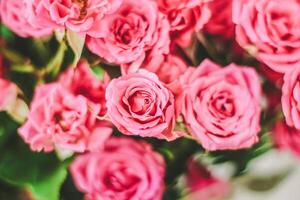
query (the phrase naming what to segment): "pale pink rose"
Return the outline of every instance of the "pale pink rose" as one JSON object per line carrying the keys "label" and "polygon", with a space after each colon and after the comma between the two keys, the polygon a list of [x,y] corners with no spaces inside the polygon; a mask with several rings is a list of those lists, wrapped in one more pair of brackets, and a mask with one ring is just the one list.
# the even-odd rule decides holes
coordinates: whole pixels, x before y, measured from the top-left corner
{"label": "pale pink rose", "polygon": [[210,20],[204,26],[203,31],[210,34],[221,36],[226,39],[233,39],[234,37],[235,28],[232,19],[232,0],[214,0],[212,1],[207,3],[211,14]]}
{"label": "pale pink rose", "polygon": [[2,111],[6,111],[12,108],[12,107],[15,103],[17,98],[18,93],[18,89],[16,85],[13,83],[0,77],[0,89],[1,93],[0,98],[0,112]]}
{"label": "pale pink rose", "polygon": [[191,133],[201,144],[205,149],[213,151],[230,149],[232,150],[250,147],[258,141],[258,133],[260,130],[260,112],[261,88],[259,78],[254,69],[247,67],[243,67],[232,64],[224,68],[208,60],[204,60],[197,68],[191,68],[187,70],[185,74],[180,78],[183,85],[183,92],[180,98],[183,101],[182,106],[182,112],[186,124]]}
{"label": "pale pink rose", "polygon": [[284,80],[282,88],[282,100],[281,98],[283,111],[286,121],[286,123],[290,126],[294,127],[299,130],[300,130],[300,110],[299,105],[300,101],[300,97],[299,93],[300,89],[300,80],[299,82],[300,74],[300,66],[298,66],[288,72],[284,75]]}
{"label": "pale pink rose", "polygon": [[69,90],[75,95],[81,95],[87,98],[89,105],[98,115],[103,116],[106,114],[105,97],[105,91],[110,79],[107,73],[105,71],[101,80],[93,73],[91,68],[86,60],[82,60],[78,63],[76,68],[71,67],[59,77],[59,82],[65,87]]}
{"label": "pale pink rose", "polygon": [[0,10],[1,20],[3,24],[4,24],[15,33],[19,36],[24,38],[31,37],[38,37],[50,35],[53,31],[52,27],[48,27],[43,24],[35,25],[37,26],[32,26],[28,21],[27,17],[28,13],[27,13],[25,8],[25,4],[23,0],[1,0],[0,3]]}
{"label": "pale pink rose", "polygon": [[111,81],[106,90],[106,98],[108,111],[107,112],[112,122],[123,134],[130,135],[138,135],[144,137],[155,137],[161,139],[171,140],[176,138],[178,136],[173,131],[175,123],[175,117],[174,98],[171,92],[163,85],[155,74],[145,71],[140,71],[142,72],[125,75]]}
{"label": "pale pink rose", "polygon": [[139,141],[140,142],[127,138],[112,138],[107,141],[104,150],[97,153],[91,153],[78,156],[71,165],[70,169],[73,179],[78,190],[86,194],[85,199],[88,200],[161,200],[164,189],[164,185],[165,165],[163,157],[157,153],[153,151],[151,146],[145,142]]}
{"label": "pale pink rose", "polygon": [[276,123],[273,129],[273,139],[275,143],[276,146],[280,149],[285,150],[289,150],[291,151],[300,158],[300,131],[292,127],[287,126],[285,122],[283,121],[281,121]]}
{"label": "pale pink rose", "polygon": [[226,197],[230,192],[231,191],[231,187],[229,183],[218,178],[213,176],[209,171],[195,161],[191,159],[188,163],[186,178],[185,178],[188,191],[189,194],[187,195],[186,199],[193,200],[213,200],[222,199]]}
{"label": "pale pink rose", "polygon": [[57,148],[57,149],[68,150],[76,152],[83,152],[87,150],[94,150],[99,143],[109,137],[112,131],[112,130],[109,126],[105,127],[102,122],[97,123],[94,114],[90,113],[88,108],[87,99],[82,96],[75,96],[68,91],[68,90],[57,83],[40,85],[36,90],[30,109],[27,121],[19,130],[19,134],[27,144],[28,143],[33,151],[42,151],[49,152]]}
{"label": "pale pink rose", "polygon": [[233,0],[233,20],[236,25],[236,38],[240,45],[254,55],[261,61],[277,72],[284,73],[290,69],[300,64],[300,19],[299,21],[300,3],[298,0]]}
{"label": "pale pink rose", "polygon": [[117,10],[123,1],[121,0],[59,0],[25,0],[27,7],[28,15],[30,23],[36,26],[44,25],[49,27],[62,28],[66,28],[70,29],[75,32],[81,33],[85,33],[93,36],[97,36],[99,30],[103,28],[99,26],[99,22],[107,15],[111,14]]}
{"label": "pale pink rose", "polygon": [[124,0],[124,1],[119,10],[115,13],[104,18],[99,24],[100,30],[98,31],[97,38],[87,37],[87,46],[89,50],[111,63],[120,64],[130,64],[139,67],[144,60],[147,54],[163,54],[169,52],[169,45],[170,41],[169,36],[169,23],[163,14],[158,11],[157,5],[154,0],[139,1],[133,0]]}
{"label": "pale pink rose", "polygon": [[192,36],[195,31],[199,31],[207,23],[211,16],[211,13],[206,3],[203,3],[211,0],[186,0],[182,1],[176,0],[177,1],[171,0],[158,0],[158,4],[161,11],[167,15],[171,28],[171,36],[174,41],[182,47],[187,47],[191,44],[192,40]]}

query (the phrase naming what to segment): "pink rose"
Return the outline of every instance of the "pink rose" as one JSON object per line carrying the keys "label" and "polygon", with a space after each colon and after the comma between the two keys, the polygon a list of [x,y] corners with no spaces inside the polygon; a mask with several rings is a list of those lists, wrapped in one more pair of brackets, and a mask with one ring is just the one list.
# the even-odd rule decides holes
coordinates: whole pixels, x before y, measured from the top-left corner
{"label": "pink rose", "polygon": [[177,1],[171,0],[158,0],[158,4],[161,11],[167,15],[171,28],[171,36],[177,44],[185,48],[191,44],[192,40],[192,36],[195,31],[202,29],[203,25],[207,23],[211,16],[210,10],[208,8],[207,4],[203,3],[210,0],[186,0],[182,1],[176,0]]}
{"label": "pink rose", "polygon": [[276,123],[273,129],[273,138],[276,145],[279,149],[286,150],[290,150],[297,155],[300,159],[300,131],[294,128],[287,126],[285,122],[283,121],[281,121]]}
{"label": "pink rose", "polygon": [[162,156],[152,150],[152,147],[148,144],[144,142],[138,142],[134,140],[125,138],[110,138],[107,142],[103,151],[96,153],[91,153],[78,156],[71,165],[70,170],[78,190],[86,194],[86,200],[160,200],[162,197],[164,186],[165,164]]}
{"label": "pink rose", "polygon": [[223,68],[208,60],[204,60],[198,68],[191,68],[187,70],[185,74],[180,78],[183,85],[183,92],[180,98],[183,101],[182,106],[182,112],[186,124],[191,133],[202,145],[205,149],[213,151],[220,150],[248,148],[258,141],[258,133],[260,130],[260,107],[261,91],[260,82],[257,74],[252,68],[242,67],[232,64]]}
{"label": "pink rose", "polygon": [[70,68],[60,76],[59,81],[62,85],[72,92],[75,95],[81,95],[87,98],[89,105],[98,115],[103,116],[106,114],[105,97],[105,91],[110,79],[106,71],[103,75],[103,79],[99,79],[95,74],[93,74],[92,70],[86,60],[82,60],[78,63],[76,68]]}
{"label": "pink rose", "polygon": [[25,0],[29,14],[29,19],[30,23],[36,26],[44,25],[45,26],[59,28],[68,28],[75,32],[82,33],[86,33],[93,36],[97,36],[99,29],[101,30],[100,22],[105,15],[111,14],[117,10],[121,4],[123,0],[62,0]]}
{"label": "pink rose", "polygon": [[15,103],[17,98],[18,93],[18,89],[16,85],[13,83],[0,77],[0,89],[1,93],[0,98],[0,112],[2,111],[6,111],[10,110]]}
{"label": "pink rose", "polygon": [[[0,55],[0,78],[4,77],[5,72],[4,61],[3,57]],[[0,40],[0,45],[2,45],[1,42]]]}
{"label": "pink rose", "polygon": [[299,82],[300,74],[300,68],[299,66],[291,70],[284,75],[284,82],[282,88],[282,99],[281,99],[283,111],[284,115],[286,119],[286,123],[290,126],[294,127],[299,130],[300,130],[300,110],[299,106],[300,98],[299,92],[300,88],[300,80]]}
{"label": "pink rose", "polygon": [[213,200],[226,198],[224,197],[229,194],[231,190],[230,184],[226,182],[215,177],[206,169],[197,163],[193,160],[191,160],[188,164],[186,179],[186,183],[189,193],[186,198],[186,199],[193,200]]}
{"label": "pink rose", "polygon": [[283,83],[283,78],[284,74],[280,73],[277,72],[273,70],[264,64],[263,64],[259,66],[261,67],[260,68],[263,73],[264,76],[269,80],[274,83],[277,87],[281,88],[281,87]]}
{"label": "pink rose", "polygon": [[108,138],[112,131],[110,127],[105,127],[102,122],[97,123],[95,120],[95,116],[89,112],[88,108],[87,99],[82,96],[75,96],[59,84],[55,83],[40,86],[36,89],[34,97],[30,107],[30,111],[27,122],[19,129],[19,134],[27,144],[28,143],[33,151],[39,151],[43,150],[46,152],[52,151],[56,148],[65,150],[69,150],[77,152],[83,152],[87,150],[92,150],[96,148],[96,144]]}
{"label": "pink rose", "polygon": [[148,53],[159,54],[168,53],[169,49],[169,25],[163,14],[159,13],[156,2],[153,0],[140,1],[132,0],[124,0],[124,1],[119,10],[115,13],[104,18],[99,24],[101,28],[98,33],[97,38],[87,37],[87,47],[94,53],[111,63],[120,64],[131,64],[139,67]]}
{"label": "pink rose", "polygon": [[300,3],[298,0],[233,0],[233,19],[236,26],[236,39],[243,48],[247,49],[261,61],[277,72],[284,73],[290,69],[300,64],[300,19],[299,21]]}
{"label": "pink rose", "polygon": [[204,26],[203,30],[207,33],[221,36],[226,39],[232,39],[234,36],[234,30],[235,28],[232,19],[232,0],[214,0],[212,1],[207,3],[209,9],[211,13],[211,17],[209,21]]}
{"label": "pink rose", "polygon": [[27,14],[25,7],[25,4],[23,0],[1,0],[0,3],[0,13],[2,22],[9,28],[19,36],[24,38],[29,37],[38,37],[50,35],[53,31],[52,27],[48,27],[43,24],[39,24],[38,26],[32,26],[32,25],[28,23]]}
{"label": "pink rose", "polygon": [[[167,84],[173,83],[175,81],[184,73],[187,68],[187,63],[179,56],[175,54],[169,54],[165,55],[158,55],[154,57],[150,57],[141,65],[140,69],[145,69],[156,74],[162,82],[166,83]],[[123,74],[132,73],[136,72],[138,70],[129,67],[123,66],[122,67],[122,72]]]}
{"label": "pink rose", "polygon": [[161,83],[156,75],[150,72],[142,71],[143,72],[125,75],[111,81],[107,88],[106,97],[108,111],[107,112],[113,124],[123,133],[127,135],[138,135],[144,137],[157,137],[155,138],[170,140],[175,139],[176,135],[173,131],[175,123],[175,117],[174,98],[171,92]]}
{"label": "pink rose", "polygon": [[169,84],[177,80],[184,73],[187,68],[187,65],[185,61],[180,57],[174,54],[170,54],[162,56],[161,60],[160,61],[158,56],[153,58],[143,65],[142,68],[157,74],[157,75],[161,81],[167,84]]}

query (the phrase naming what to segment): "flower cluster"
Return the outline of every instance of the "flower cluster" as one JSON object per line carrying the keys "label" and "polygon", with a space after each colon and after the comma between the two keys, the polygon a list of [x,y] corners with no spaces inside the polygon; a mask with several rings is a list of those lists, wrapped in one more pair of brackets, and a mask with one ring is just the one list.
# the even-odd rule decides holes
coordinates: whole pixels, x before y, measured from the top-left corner
{"label": "flower cluster", "polygon": [[[0,105],[0,110],[15,115],[17,102],[23,99],[28,105],[29,111],[18,130],[19,135],[32,151],[48,153],[55,152],[61,155],[67,152],[76,157],[69,168],[76,186],[85,196],[85,200],[161,200],[166,187],[164,180],[170,167],[164,158],[159,152],[168,152],[168,144],[186,139],[195,142],[201,150],[208,152],[251,149],[260,141],[260,136],[271,130],[275,146],[281,149],[288,149],[300,156],[300,0],[0,0],[1,23],[21,41],[30,41],[38,48],[36,57],[47,52],[38,62],[30,55],[20,56],[7,48],[24,44],[16,40],[0,41]],[[186,198],[195,199],[209,199],[222,197],[230,191],[229,184],[211,175],[205,167],[186,157],[187,167],[185,181],[190,193]],[[23,85],[13,83],[15,73],[28,73],[36,78],[33,88],[22,91]],[[36,63],[44,63],[53,54],[44,47],[47,42],[47,47],[60,46],[57,54],[42,66]],[[175,150],[174,157],[184,155]],[[73,50],[74,62],[69,61]],[[32,89],[33,95],[25,94]],[[211,189],[209,194],[203,189]]]}

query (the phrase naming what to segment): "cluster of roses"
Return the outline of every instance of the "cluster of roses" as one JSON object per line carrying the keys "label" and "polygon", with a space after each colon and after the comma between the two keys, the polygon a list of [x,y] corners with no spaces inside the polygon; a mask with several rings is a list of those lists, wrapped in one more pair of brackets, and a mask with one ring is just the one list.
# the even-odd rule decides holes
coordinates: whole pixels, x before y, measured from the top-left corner
{"label": "cluster of roses", "polygon": [[[33,151],[69,151],[83,154],[78,156],[70,168],[78,189],[87,194],[86,198],[91,200],[106,199],[161,199],[163,192],[163,179],[165,172],[163,158],[146,143],[130,139],[111,137],[113,125],[122,133],[130,136],[152,137],[169,141],[188,135],[193,137],[207,150],[233,150],[250,147],[257,142],[260,125],[261,82],[254,68],[232,64],[222,67],[206,59],[198,67],[191,66],[180,53],[180,49],[189,47],[193,41],[193,36],[202,33],[218,35],[225,39],[234,39],[246,50],[265,65],[284,76],[282,91],[282,107],[288,126],[282,121],[275,126],[275,140],[281,146],[291,148],[300,154],[300,104],[300,19],[300,0],[101,0],[0,0],[1,19],[3,23],[21,37],[40,37],[50,35],[57,31],[70,30],[85,38],[87,48],[110,64],[120,66],[122,76],[111,80],[106,73],[101,79],[93,74],[87,61],[83,59],[78,62],[76,69],[71,68],[61,74],[56,82],[38,86],[32,101],[26,123],[18,130],[20,135]],[[0,83],[1,92],[8,90],[10,94],[0,99],[0,109],[6,109],[8,104],[17,94],[17,89],[7,89],[13,84],[1,78]]]}

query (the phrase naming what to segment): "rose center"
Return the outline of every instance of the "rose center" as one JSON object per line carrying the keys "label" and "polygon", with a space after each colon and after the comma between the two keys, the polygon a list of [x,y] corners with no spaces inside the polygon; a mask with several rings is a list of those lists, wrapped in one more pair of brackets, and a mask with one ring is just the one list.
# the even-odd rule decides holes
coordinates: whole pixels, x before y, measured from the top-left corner
{"label": "rose center", "polygon": [[232,98],[230,98],[230,96],[222,94],[220,94],[220,95],[213,99],[212,102],[212,109],[216,111],[217,111],[218,114],[222,114],[220,115],[223,116],[229,117],[233,116],[235,111],[234,106],[234,104]]}
{"label": "rose center", "polygon": [[87,3],[88,5],[87,1],[89,0],[72,0],[72,2],[79,6],[80,11],[79,20],[81,20],[86,16],[87,12]]}
{"label": "rose center", "polygon": [[142,91],[137,91],[139,92],[135,92],[130,98],[129,96],[129,103],[131,107],[131,109],[134,113],[141,114],[145,113],[149,108],[153,100],[152,100],[151,96],[148,92]]}
{"label": "rose center", "polygon": [[112,171],[108,172],[104,179],[104,183],[106,186],[108,188],[112,190],[117,192],[121,192],[127,190],[133,190],[140,180],[139,178],[134,175],[135,174],[130,173],[128,169],[124,167],[119,167],[119,169],[114,169],[113,173]]}
{"label": "rose center", "polygon": [[71,129],[72,124],[78,119],[77,114],[71,111],[67,111],[63,113],[58,112],[54,113],[53,118],[54,118],[54,122],[60,126],[63,131],[67,131]]}

